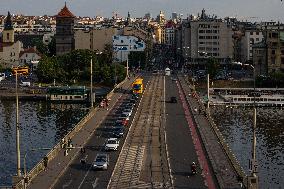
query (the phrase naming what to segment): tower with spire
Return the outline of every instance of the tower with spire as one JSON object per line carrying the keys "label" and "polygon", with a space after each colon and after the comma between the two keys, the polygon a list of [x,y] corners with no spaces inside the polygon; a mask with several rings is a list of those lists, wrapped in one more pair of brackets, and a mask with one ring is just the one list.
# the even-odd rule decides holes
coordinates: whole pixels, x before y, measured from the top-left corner
{"label": "tower with spire", "polygon": [[5,21],[4,26],[3,35],[2,39],[3,37],[3,43],[14,43],[14,30],[12,22],[12,18],[10,13],[9,11]]}
{"label": "tower with spire", "polygon": [[55,36],[56,42],[56,53],[57,55],[61,55],[69,52],[73,50],[75,46],[74,33],[74,23],[75,17],[70,11],[67,7],[65,1],[65,5],[61,10],[56,16],[56,32]]}

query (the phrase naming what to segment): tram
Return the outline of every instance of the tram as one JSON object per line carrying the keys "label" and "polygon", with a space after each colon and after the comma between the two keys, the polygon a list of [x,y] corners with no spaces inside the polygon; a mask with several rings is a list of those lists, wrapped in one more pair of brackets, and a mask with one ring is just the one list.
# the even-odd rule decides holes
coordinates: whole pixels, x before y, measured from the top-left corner
{"label": "tram", "polygon": [[133,94],[142,94],[144,89],[143,83],[143,79],[141,78],[137,78],[132,84],[132,90]]}

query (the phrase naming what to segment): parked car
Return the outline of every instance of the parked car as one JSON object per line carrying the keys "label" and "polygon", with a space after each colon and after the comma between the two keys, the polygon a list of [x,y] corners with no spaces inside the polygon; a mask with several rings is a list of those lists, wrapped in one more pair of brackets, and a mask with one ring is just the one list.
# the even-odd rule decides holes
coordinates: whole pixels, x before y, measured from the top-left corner
{"label": "parked car", "polygon": [[114,150],[114,151],[118,150],[119,144],[119,140],[116,138],[111,138],[107,139],[107,140],[105,144],[105,149],[106,151],[110,150]]}
{"label": "parked car", "polygon": [[112,130],[111,136],[118,138],[120,138],[124,136],[124,128],[122,127],[116,127],[112,129]]}
{"label": "parked car", "polygon": [[19,85],[24,87],[27,86],[27,87],[31,86],[31,83],[30,82],[26,82],[22,81]]}
{"label": "parked car", "polygon": [[97,154],[97,155],[93,164],[93,168],[96,169],[100,169],[107,170],[107,169],[109,165],[109,155],[107,154]]}
{"label": "parked car", "polygon": [[171,97],[170,100],[171,103],[177,103],[177,101],[176,97]]}

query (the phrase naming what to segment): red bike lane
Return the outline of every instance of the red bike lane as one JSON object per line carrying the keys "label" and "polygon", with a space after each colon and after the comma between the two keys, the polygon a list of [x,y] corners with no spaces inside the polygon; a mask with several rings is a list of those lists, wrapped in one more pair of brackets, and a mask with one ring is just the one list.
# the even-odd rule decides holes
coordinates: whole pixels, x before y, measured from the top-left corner
{"label": "red bike lane", "polygon": [[202,175],[205,179],[205,185],[207,185],[209,189],[216,189],[215,184],[213,180],[213,178],[210,171],[208,161],[206,157],[204,149],[202,147],[202,143],[200,138],[198,134],[197,133],[197,128],[194,122],[193,123],[192,115],[189,110],[189,108],[186,101],[180,85],[178,82],[177,83],[176,81],[179,92],[180,97],[184,111],[187,122],[191,132],[191,135],[194,145],[197,155],[199,163],[199,165],[202,171]]}

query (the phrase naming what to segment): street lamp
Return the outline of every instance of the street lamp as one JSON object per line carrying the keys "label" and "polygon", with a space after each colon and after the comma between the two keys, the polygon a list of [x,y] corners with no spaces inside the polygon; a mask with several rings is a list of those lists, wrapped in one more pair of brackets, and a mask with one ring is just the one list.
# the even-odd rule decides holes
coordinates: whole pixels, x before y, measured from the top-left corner
{"label": "street lamp", "polygon": [[255,68],[254,66],[250,64],[246,64],[239,62],[232,62],[232,64],[247,66],[253,69],[254,85],[254,92],[253,99],[254,97],[253,110],[253,136],[252,153],[252,159],[250,162],[251,174],[252,175],[248,176],[248,182],[247,180],[248,185],[248,189],[253,189],[258,188],[258,176],[256,175],[257,171],[256,154],[256,112],[256,104],[255,99],[256,91],[255,80],[256,75],[255,72]]}
{"label": "street lamp", "polygon": [[[91,75],[90,73],[91,76],[90,77],[90,96],[91,104],[91,108],[93,108],[93,59],[91,56],[90,68],[91,66],[90,71]],[[98,55],[102,54],[102,52],[96,52],[96,55]]]}

